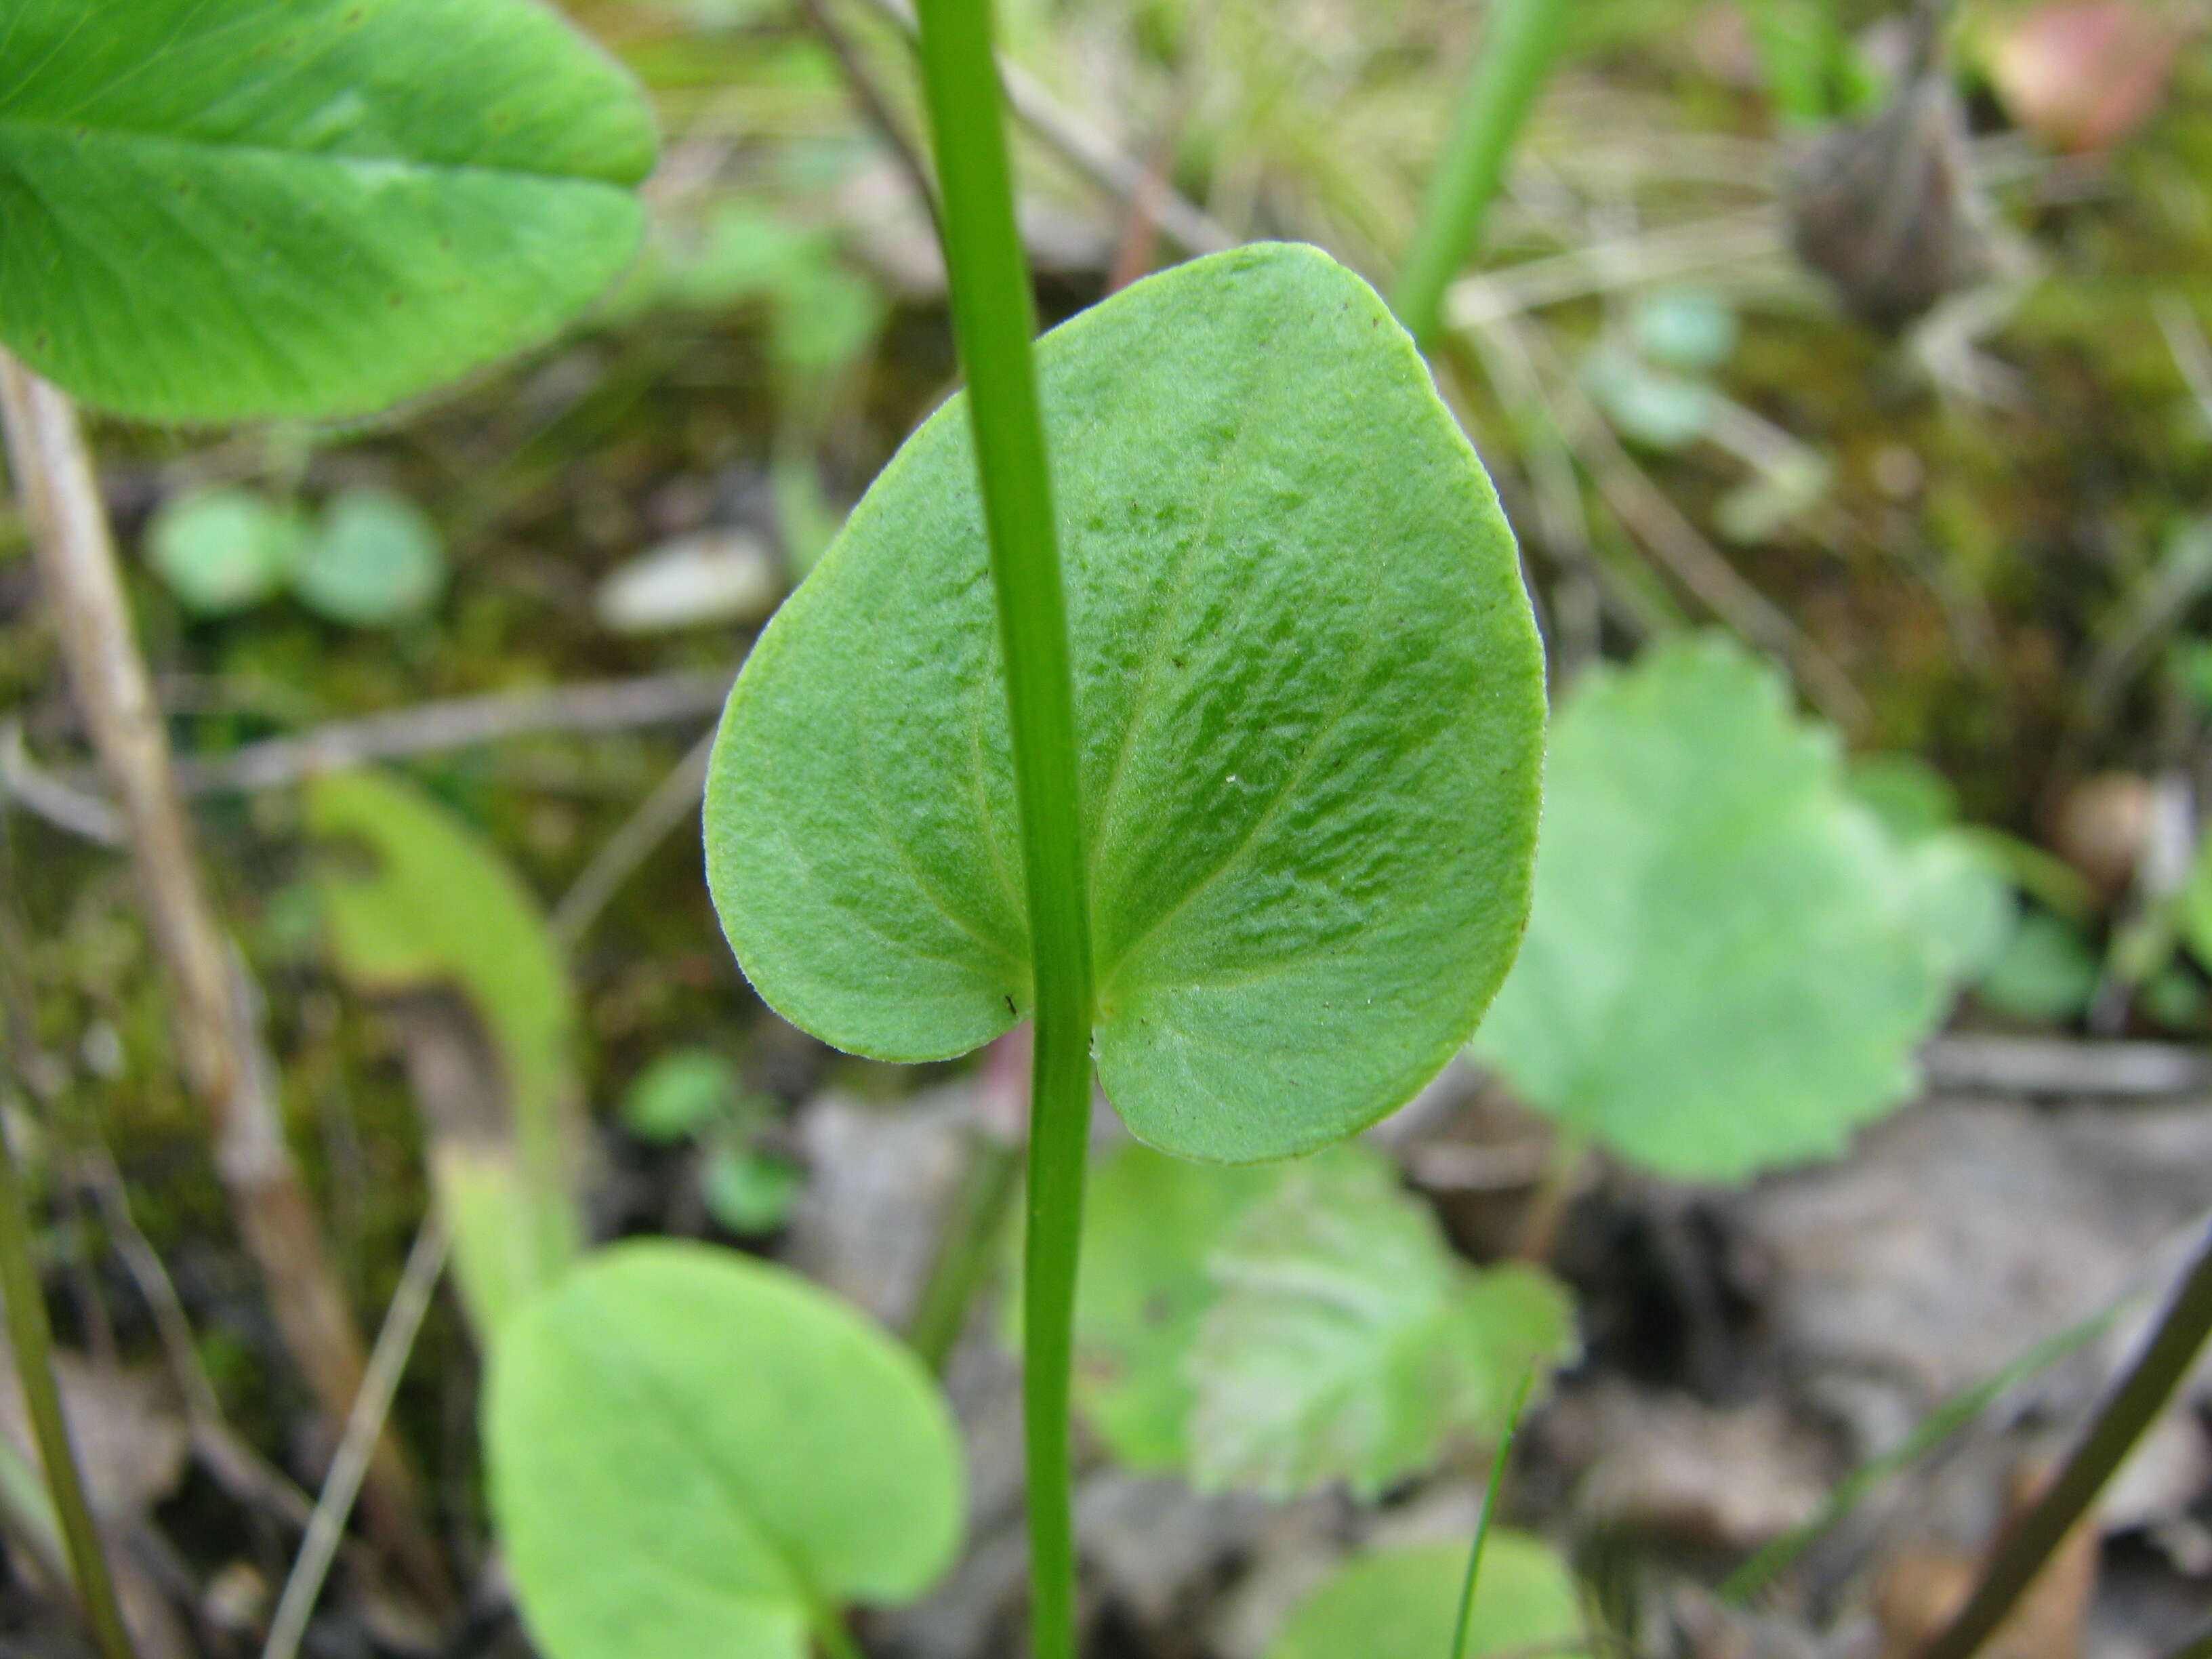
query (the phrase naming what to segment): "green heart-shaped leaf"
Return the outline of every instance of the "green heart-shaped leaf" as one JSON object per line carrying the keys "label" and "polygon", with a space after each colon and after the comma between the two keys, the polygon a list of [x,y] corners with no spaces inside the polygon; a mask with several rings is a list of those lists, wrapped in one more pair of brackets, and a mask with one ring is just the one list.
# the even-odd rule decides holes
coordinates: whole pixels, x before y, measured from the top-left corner
{"label": "green heart-shaped leaf", "polygon": [[1267,1653],[1267,1659],[1472,1659],[1498,1653],[1571,1655],[1582,1650],[1583,1622],[1573,1579],[1555,1552],[1534,1536],[1504,1529],[1492,1529],[1486,1541],[1463,1654],[1453,1656],[1452,1642],[1468,1550],[1463,1543],[1421,1544],[1377,1551],[1352,1559],[1296,1606]]}
{"label": "green heart-shaped leaf", "polygon": [[381,407],[549,334],[608,283],[636,246],[643,216],[631,191],[654,158],[651,114],[629,79],[544,6],[517,0],[11,0],[0,42],[0,336],[34,368],[85,399],[143,418],[205,421],[346,414]]}
{"label": "green heart-shaped leaf", "polygon": [[707,1246],[659,1242],[617,1245],[571,1273],[505,1326],[494,1352],[484,1418],[491,1499],[526,1626],[550,1659],[804,1659],[810,1635],[845,1601],[895,1604],[921,1594],[951,1562],[962,1533],[962,1471],[951,1413],[918,1360],[860,1315],[788,1271]]}
{"label": "green heart-shaped leaf", "polygon": [[[1540,653],[1510,537],[1486,479],[1407,338],[1366,284],[1312,248],[1260,245],[1193,263],[1131,287],[1044,339],[1037,356],[1067,592],[1098,1005],[1094,1049],[1105,1089],[1139,1138],[1186,1157],[1245,1162],[1307,1151],[1352,1133],[1408,1099],[1471,1030],[1511,958],[1526,908],[1543,717]],[[912,437],[761,639],[732,692],[714,757],[706,818],[709,875],[724,926],[753,985],[784,1017],[842,1049],[913,1061],[962,1054],[1013,1024],[1030,1001],[1031,976],[1000,664],[966,403],[957,398]]]}

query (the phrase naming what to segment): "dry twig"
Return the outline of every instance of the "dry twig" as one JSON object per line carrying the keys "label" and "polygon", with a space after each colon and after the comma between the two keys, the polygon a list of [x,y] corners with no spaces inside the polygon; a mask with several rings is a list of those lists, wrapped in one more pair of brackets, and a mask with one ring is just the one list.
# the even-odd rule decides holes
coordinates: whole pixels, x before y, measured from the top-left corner
{"label": "dry twig", "polygon": [[177,767],[179,785],[191,796],[264,789],[287,785],[314,775],[378,761],[471,746],[531,734],[605,732],[719,714],[729,690],[731,673],[678,672],[428,702],[354,720],[328,724],[299,735],[246,744],[229,755],[205,759],[187,758]]}
{"label": "dry twig", "polygon": [[[217,921],[203,885],[189,827],[175,786],[167,738],[137,642],[95,472],[70,400],[12,360],[0,356],[0,407],[19,496],[31,526],[40,580],[78,701],[121,816],[155,951],[172,991],[180,1064],[214,1131],[216,1160],[245,1245],[261,1272],[284,1341],[333,1424],[341,1420],[359,1385],[364,1359],[307,1186],[284,1140],[249,980]],[[441,1558],[414,1503],[411,1480],[393,1443],[380,1447],[371,1513],[380,1540],[422,1592],[436,1596],[445,1589]]]}
{"label": "dry twig", "polygon": [[1828,719],[1848,732],[1863,731],[1871,715],[1863,698],[1834,660],[1789,617],[1737,572],[1637,463],[1536,331],[1509,321],[1500,325],[1518,331],[1530,356],[1547,370],[1553,397],[1565,415],[1569,438],[1613,512],[1659,563],[1741,638],[1786,661],[1806,695]]}
{"label": "dry twig", "polygon": [[652,852],[700,804],[716,733],[712,731],[700,739],[605,842],[554,908],[548,921],[552,933],[565,948],[573,949],[621,886]]}

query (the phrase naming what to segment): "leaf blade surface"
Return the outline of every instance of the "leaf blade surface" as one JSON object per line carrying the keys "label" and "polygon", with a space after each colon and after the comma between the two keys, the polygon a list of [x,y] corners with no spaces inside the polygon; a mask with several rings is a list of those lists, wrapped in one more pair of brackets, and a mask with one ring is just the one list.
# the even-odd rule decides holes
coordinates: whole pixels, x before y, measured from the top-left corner
{"label": "leaf blade surface", "polygon": [[[1105,1090],[1140,1139],[1185,1157],[1252,1162],[1307,1151],[1353,1132],[1410,1097],[1465,1039],[1510,960],[1525,911],[1541,731],[1541,654],[1496,497],[1409,343],[1366,285],[1312,249],[1265,245],[1193,263],[1125,290],[1043,340],[1037,370],[1054,466],[1074,671],[1099,1006],[1094,1047]],[[708,792],[708,866],[726,930],[756,988],[787,1018],[839,1047],[892,1060],[945,1059],[988,1041],[1027,1011],[1030,973],[997,641],[964,403],[956,398],[910,439],[756,647],[726,710]]]}
{"label": "leaf blade surface", "polygon": [[528,1624],[551,1659],[801,1659],[813,1624],[844,1600],[894,1603],[919,1594],[951,1563],[961,1530],[960,1456],[949,1413],[913,1356],[860,1316],[793,1273],[725,1250],[667,1242],[635,1242],[604,1250],[519,1314],[494,1352],[486,1419],[493,1503]]}
{"label": "leaf blade surface", "polygon": [[613,278],[642,234],[642,212],[632,191],[654,159],[651,114],[629,78],[548,9],[527,0],[247,0],[217,7],[182,0],[21,0],[0,42],[0,336],[32,366],[88,401],[141,418],[202,421],[353,414],[383,407],[550,334]]}

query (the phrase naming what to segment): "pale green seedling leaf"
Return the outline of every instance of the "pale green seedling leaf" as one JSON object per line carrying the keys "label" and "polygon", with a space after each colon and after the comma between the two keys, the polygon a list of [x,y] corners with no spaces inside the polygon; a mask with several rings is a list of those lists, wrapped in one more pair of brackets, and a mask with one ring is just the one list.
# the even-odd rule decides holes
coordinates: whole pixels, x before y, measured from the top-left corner
{"label": "pale green seedling leaf", "polygon": [[[1312,248],[1261,245],[1194,262],[1130,287],[1045,338],[1037,355],[1067,593],[1098,1001],[1094,1046],[1104,1088],[1139,1139],[1182,1156],[1240,1162],[1290,1155],[1350,1134],[1410,1098],[1471,1030],[1510,961],[1523,919],[1540,754],[1542,663],[1510,537],[1487,481],[1407,339],[1368,286]],[[757,643],[732,695],[714,754],[705,817],[709,877],[724,926],[754,987],[786,1018],[842,1049],[907,1062],[963,1054],[1011,1027],[1030,1006],[1031,976],[998,640],[964,398],[955,398],[908,441]]]}
{"label": "pale green seedling leaf", "polygon": [[1714,521],[1723,536],[1735,544],[1747,545],[1771,539],[1820,503],[1832,484],[1833,467],[1825,458],[1808,449],[1786,455],[1724,495],[1715,505]]}
{"label": "pale green seedling leaf", "polygon": [[190,491],[166,501],[149,527],[146,550],[152,567],[186,610],[203,616],[230,615],[262,603],[281,589],[301,553],[306,532],[297,511],[247,489],[219,487]]}
{"label": "pale green seedling leaf", "polygon": [[1554,722],[1535,906],[1522,953],[1475,1042],[1530,1103],[1636,1162],[1669,1176],[1723,1180],[1838,1152],[1852,1129],[1903,1102],[1917,1085],[1913,1053],[1948,1008],[1946,965],[1912,917],[1914,884],[1887,830],[1847,792],[1835,736],[1793,715],[1779,676],[1723,641],[1707,637],[1661,647],[1631,672],[1594,673]]}
{"label": "pale green seedling leaf", "polygon": [[339,493],[325,508],[290,574],[294,592],[305,606],[330,620],[355,627],[384,627],[414,619],[429,611],[445,586],[448,568],[443,540],[425,514],[410,501],[389,490],[364,487]]}
{"label": "pale green seedling leaf", "polygon": [[1249,1488],[1283,1497],[1341,1480],[1368,1498],[1435,1462],[1455,1437],[1491,1438],[1502,1430],[1516,1383],[1534,1366],[1549,1367],[1571,1355],[1575,1343],[1569,1295],[1541,1270],[1516,1264],[1477,1273],[1454,1255],[1429,1209],[1401,1188],[1389,1159],[1362,1146],[1338,1147],[1284,1171],[1275,1191],[1236,1221],[1206,1260],[1218,1294],[1204,1313],[1185,1369],[1194,1391],[1188,1437],[1192,1480],[1202,1489]]}
{"label": "pale green seedling leaf", "polygon": [[573,1271],[514,1320],[493,1352],[484,1423],[492,1505],[526,1626],[546,1659],[805,1659],[811,1630],[838,1603],[894,1604],[920,1595],[951,1563],[961,1540],[963,1502],[959,1449],[949,1412],[918,1360],[860,1314],[789,1272],[736,1254],[690,1244],[654,1242],[618,1244]]}
{"label": "pale green seedling leaf", "polygon": [[1890,751],[1859,757],[1850,765],[1847,780],[1852,794],[1868,807],[1901,844],[1912,845],[1954,825],[1959,814],[1956,792],[1940,771],[1918,756]]}
{"label": "pale green seedling leaf", "polygon": [[2101,974],[2101,959],[2079,929],[2048,911],[2031,908],[2021,916],[2007,944],[1975,987],[1976,997],[1995,1012],[2016,1018],[2042,1023],[2068,1020],[2082,1013],[2094,996]]}
{"label": "pale green seedling leaf", "polygon": [[1738,337],[1737,318],[1724,295],[1711,288],[1684,285],[1651,289],[1636,301],[1631,311],[1630,332],[1639,352],[1653,362],[1691,375],[1718,369],[1734,350]]}
{"label": "pale green seedling leaf", "polygon": [[707,1211],[722,1229],[743,1238],[775,1232],[787,1223],[804,1187],[802,1170],[787,1158],[749,1145],[740,1135],[726,1133],[710,1140],[700,1172],[700,1193]]}
{"label": "pale green seedling leaf", "polygon": [[[1379,1550],[1352,1558],[1297,1604],[1266,1653],[1266,1659],[1454,1659],[1451,1650],[1468,1549],[1462,1543],[1443,1542]],[[1494,1528],[1486,1542],[1464,1654],[1468,1659],[1490,1655],[1563,1651],[1582,1638],[1583,1621],[1573,1579],[1558,1554],[1540,1540],[1526,1534]]]}
{"label": "pale green seedling leaf", "polygon": [[446,991],[464,999],[489,1048],[505,1094],[461,1121],[426,1123],[430,1172],[454,1230],[456,1273],[479,1331],[498,1330],[523,1297],[568,1264],[582,1246],[580,1164],[584,1133],[574,1048],[578,1024],[564,960],[533,897],[494,848],[449,809],[394,775],[361,769],[315,778],[307,793],[308,826],[332,849],[315,880],[337,970],[361,993],[386,998]]}
{"label": "pale green seedling leaf", "polygon": [[544,5],[518,0],[12,0],[0,33],[0,337],[32,366],[88,401],[145,419],[208,421],[352,414],[385,406],[549,335],[603,289],[633,252],[643,221],[634,191],[655,155],[651,114],[634,83]]}
{"label": "pale green seedling leaf", "polygon": [[660,1055],[636,1077],[621,1098],[620,1113],[624,1126],[641,1139],[660,1143],[678,1141],[733,1116],[742,1091],[742,1081],[735,1065],[725,1056],[708,1048],[682,1048]]}
{"label": "pale green seedling leaf", "polygon": [[1628,440],[1660,451],[1680,450],[1698,441],[1709,430],[1718,406],[1718,393],[1705,382],[1656,367],[1617,345],[1606,344],[1593,351],[1583,368],[1583,380],[1613,425]]}
{"label": "pale green seedling leaf", "polygon": [[1954,988],[1977,982],[2002,955],[2019,922],[2016,896],[1984,848],[1957,832],[1943,832],[1897,850],[1904,883],[1896,900],[1902,920],[1922,945],[1931,969],[1945,985]]}

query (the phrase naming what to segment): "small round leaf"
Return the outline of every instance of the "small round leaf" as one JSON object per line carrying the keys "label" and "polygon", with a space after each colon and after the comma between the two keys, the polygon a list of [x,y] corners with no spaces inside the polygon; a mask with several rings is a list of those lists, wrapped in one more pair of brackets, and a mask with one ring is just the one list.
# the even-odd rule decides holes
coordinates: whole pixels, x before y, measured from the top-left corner
{"label": "small round leaf", "polygon": [[620,1115],[625,1127],[640,1139],[656,1143],[675,1142],[733,1116],[743,1086],[738,1067],[724,1055],[706,1048],[680,1048],[659,1056],[633,1081],[621,1100]]}
{"label": "small round leaf", "polygon": [[[1097,995],[1094,1048],[1105,1090],[1139,1139],[1180,1156],[1234,1162],[1291,1156],[1351,1134],[1409,1099],[1470,1033],[1510,960],[1525,915],[1544,711],[1540,653],[1510,533],[1488,482],[1406,335],[1364,282],[1312,248],[1262,244],[1194,262],[1130,287],[1046,337],[1036,356],[1067,592]],[[908,441],[756,647],[732,695],[714,754],[706,815],[709,876],[724,927],[755,988],[787,1019],[841,1048],[893,1060],[960,1054],[1010,1027],[1031,1002],[1031,974],[999,644],[966,402],[956,398]]]}
{"label": "small round leaf", "polygon": [[387,626],[420,617],[434,603],[447,580],[444,545],[435,528],[412,502],[387,490],[365,488],[343,491],[329,504],[309,538],[292,576],[295,594],[307,608],[332,621],[356,627]]}
{"label": "small round leaf", "polygon": [[485,1422],[491,1498],[526,1626],[550,1659],[804,1659],[810,1632],[840,1602],[896,1603],[920,1595],[951,1564],[962,1531],[962,1474],[955,1429],[939,1395],[912,1354],[854,1310],[792,1273],[748,1257],[697,1245],[653,1241],[614,1246],[574,1271],[510,1321],[493,1352]]}
{"label": "small round leaf", "polygon": [[786,1224],[804,1188],[804,1172],[788,1158],[745,1145],[738,1136],[717,1137],[708,1147],[699,1176],[702,1200],[717,1224],[735,1236],[755,1237],[773,1233]]}
{"label": "small round leaf", "polygon": [[181,495],[167,501],[149,527],[147,546],[150,564],[186,610],[203,616],[232,615],[265,601],[281,588],[301,551],[305,532],[297,512],[250,490],[213,487]]}

